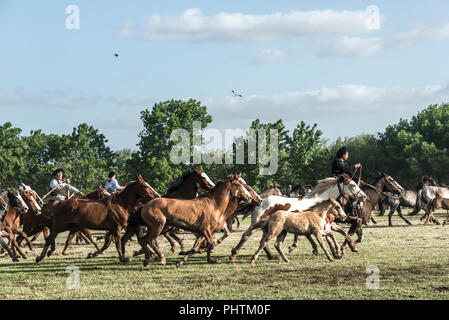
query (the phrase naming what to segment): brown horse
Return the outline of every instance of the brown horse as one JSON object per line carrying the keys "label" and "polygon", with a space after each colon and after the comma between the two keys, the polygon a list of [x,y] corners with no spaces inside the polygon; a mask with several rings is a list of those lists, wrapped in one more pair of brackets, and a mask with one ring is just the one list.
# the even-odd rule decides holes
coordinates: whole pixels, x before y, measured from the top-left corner
{"label": "brown horse", "polygon": [[[194,168],[194,171],[184,174],[181,178],[181,182],[177,185],[171,187],[166,194],[162,196],[163,198],[180,199],[194,199],[198,194],[198,190],[201,189],[209,192],[215,185],[209,178],[206,173],[202,172],[199,168]],[[122,249],[124,256],[127,241],[135,234],[139,237],[144,237],[146,226],[141,224],[140,214],[140,210],[136,210],[129,219],[125,234],[122,238]],[[176,245],[173,239],[175,239],[179,244],[182,252],[185,250],[183,241],[176,235],[176,228],[172,226],[167,226],[167,228],[161,232],[171,244],[171,251],[175,253]],[[144,253],[142,249],[134,253],[134,256]]]}
{"label": "brown horse", "polygon": [[[177,265],[179,266],[195,253],[205,252],[200,250],[204,241],[206,240],[208,255],[215,245],[213,237],[216,232],[222,229],[226,221],[235,210],[241,200],[246,201],[251,201],[251,196],[247,190],[239,182],[240,175],[237,175],[223,181],[218,182],[214,188],[206,195],[195,199],[187,200],[159,198],[149,202],[142,207],[141,214],[142,221],[148,226],[149,230],[145,238],[138,240],[145,252],[145,258],[144,265],[148,264],[151,254],[145,244],[149,243],[160,259],[161,263],[165,265],[166,261],[164,256],[157,245],[157,238],[166,225],[173,225],[192,232],[198,235],[197,239],[193,247],[181,261]],[[232,200],[234,208],[227,208],[231,201]]]}
{"label": "brown horse", "polygon": [[[130,260],[123,256],[121,245],[121,230],[126,226],[129,215],[134,208],[137,202],[142,199],[150,199],[159,196],[149,184],[138,174],[137,180],[129,182],[121,192],[110,197],[98,200],[72,199],[61,201],[53,206],[49,207],[47,214],[53,217],[53,221],[49,236],[46,240],[45,245],[40,256],[36,258],[36,262],[41,261],[45,256],[49,247],[54,241],[58,234],[74,226],[97,230],[107,230],[114,235],[120,262],[127,262]],[[95,256],[105,251],[99,250],[89,256]]]}
{"label": "brown horse", "polygon": [[324,228],[328,214],[332,214],[337,216],[342,219],[346,219],[346,215],[339,203],[333,199],[329,199],[318,204],[306,211],[295,213],[283,210],[279,210],[269,216],[268,219],[257,222],[256,226],[261,227],[263,231],[263,235],[259,247],[253,256],[250,263],[254,264],[262,250],[266,247],[269,242],[273,237],[277,236],[275,247],[285,262],[290,262],[282,250],[282,244],[288,232],[297,235],[305,235],[312,245],[314,254],[317,254],[317,247],[311,237],[312,233],[319,243],[321,247],[330,261],[334,261],[324,245],[322,237],[328,235]]}
{"label": "brown horse", "polygon": [[[367,183],[360,180],[363,186],[361,188],[368,198],[368,199],[364,201],[362,206],[357,209],[358,216],[361,220],[352,220],[348,219],[351,226],[348,233],[351,237],[356,232],[358,236],[356,243],[363,241],[363,234],[362,225],[370,221],[371,217],[371,212],[378,203],[380,196],[385,192],[390,192],[400,194],[404,193],[405,191],[392,177],[382,172],[378,171],[375,180],[370,184]],[[341,248],[343,254],[348,242],[346,239]]]}
{"label": "brown horse", "polygon": [[[18,261],[18,260],[13,254],[5,240],[3,238],[2,233],[3,228],[3,224],[4,223],[0,222],[0,244],[2,248],[6,251],[7,251],[8,255],[14,260],[12,261]],[[7,202],[1,197],[0,198],[0,211],[4,211],[7,210],[8,206]]]}
{"label": "brown horse", "polygon": [[281,196],[282,194],[280,190],[276,187],[274,183],[268,189],[259,194],[260,197],[264,197],[268,196],[273,195]]}
{"label": "brown horse", "polygon": [[[18,228],[19,218],[22,213],[26,213],[30,208],[27,204],[23,198],[27,199],[32,196],[28,191],[23,197],[18,191],[12,190],[7,191],[7,196],[9,204],[5,213],[1,220],[2,226],[2,231],[5,231],[8,235],[10,239],[11,251],[13,261],[17,261],[18,257],[16,251],[25,259],[29,257],[21,250],[14,234],[20,233],[19,234],[23,233]],[[28,239],[28,244],[31,245],[31,243]]]}

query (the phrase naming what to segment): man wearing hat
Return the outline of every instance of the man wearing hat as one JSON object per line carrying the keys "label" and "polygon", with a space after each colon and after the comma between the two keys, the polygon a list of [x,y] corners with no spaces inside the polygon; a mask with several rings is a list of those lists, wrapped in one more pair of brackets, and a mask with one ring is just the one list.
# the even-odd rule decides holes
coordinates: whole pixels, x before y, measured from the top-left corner
{"label": "man wearing hat", "polygon": [[123,189],[125,187],[120,186],[117,180],[116,179],[116,173],[113,171],[111,171],[108,176],[109,180],[106,183],[104,187],[105,190],[112,194]]}
{"label": "man wearing hat", "polygon": [[81,191],[70,185],[70,179],[64,180],[62,178],[62,174],[63,176],[64,170],[60,168],[51,173],[53,177],[50,183],[50,189],[54,189],[50,194],[49,200],[63,200],[67,199],[69,192],[74,194],[78,194],[82,196],[85,195]]}
{"label": "man wearing hat", "polygon": [[[341,147],[337,152],[336,157],[332,163],[332,173],[334,176],[338,176],[342,174],[346,174],[350,177],[356,182],[358,182],[358,178],[354,177],[354,175],[356,168],[360,168],[361,164],[359,163],[352,165],[347,164],[346,161],[349,157],[349,154],[346,147]],[[357,208],[356,204],[349,209],[348,216],[349,221],[356,224],[361,225],[362,220],[358,217]]]}
{"label": "man wearing hat", "polygon": [[332,174],[335,176],[345,173],[354,178],[354,174],[357,167],[358,169],[361,165],[362,164],[358,163],[354,165],[348,165],[345,161],[349,158],[349,154],[346,147],[342,147],[337,151],[336,158],[333,160],[332,165]]}

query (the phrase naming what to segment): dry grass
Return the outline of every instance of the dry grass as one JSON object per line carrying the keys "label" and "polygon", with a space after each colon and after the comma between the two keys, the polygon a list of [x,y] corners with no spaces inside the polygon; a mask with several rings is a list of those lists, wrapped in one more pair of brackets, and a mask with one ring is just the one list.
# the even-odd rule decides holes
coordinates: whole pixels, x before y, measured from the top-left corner
{"label": "dry grass", "polygon": [[[232,246],[236,245],[249,221],[245,221],[244,225],[214,250],[213,257],[218,259],[218,264],[207,264],[204,254],[195,256],[179,269],[175,265],[180,256],[170,252],[167,241],[161,238],[159,242],[167,258],[167,266],[162,266],[156,260],[146,267],[142,265],[142,257],[137,257],[127,264],[120,264],[114,244],[103,255],[93,259],[86,259],[87,254],[94,249],[92,245],[72,245],[67,256],[60,255],[67,232],[57,237],[58,245],[57,254],[36,264],[35,259],[42,249],[42,236],[37,240],[35,252],[30,252],[30,258],[16,263],[5,257],[0,258],[0,294],[5,299],[390,299],[449,299],[449,273],[448,238],[449,226],[423,225],[418,216],[412,217],[406,216],[414,225],[408,226],[395,215],[393,221],[394,227],[387,227],[387,217],[374,216],[378,223],[365,228],[365,239],[358,247],[359,253],[348,252],[345,257],[332,263],[327,261],[322,250],[317,257],[312,254],[310,245],[305,238],[301,239],[299,248],[289,255],[290,263],[274,260],[270,261],[262,254],[255,265],[248,264],[260,241],[261,231],[257,231],[241,251],[236,263],[230,263],[229,256]],[[367,277],[366,268],[373,265],[380,269],[380,289],[368,290],[365,283]],[[80,269],[80,285],[78,289],[67,289],[66,282],[69,275],[65,269],[72,264]],[[184,232],[182,236],[188,246],[193,244],[193,236]],[[138,248],[137,242],[132,240],[127,248],[128,255]],[[436,214],[439,219],[446,216],[445,210]],[[291,234],[283,246],[288,246],[292,240]],[[95,236],[104,232],[94,231]]]}

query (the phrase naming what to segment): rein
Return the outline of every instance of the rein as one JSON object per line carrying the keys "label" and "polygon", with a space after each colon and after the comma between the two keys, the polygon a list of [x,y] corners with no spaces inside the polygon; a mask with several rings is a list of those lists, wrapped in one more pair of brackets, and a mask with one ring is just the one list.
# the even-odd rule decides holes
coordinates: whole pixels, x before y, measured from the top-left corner
{"label": "rein", "polygon": [[376,191],[388,197],[398,200],[401,198],[397,196],[393,196],[389,194],[387,194],[384,192],[378,189],[370,184],[367,183],[361,180],[358,181],[361,182],[366,185],[370,187]]}

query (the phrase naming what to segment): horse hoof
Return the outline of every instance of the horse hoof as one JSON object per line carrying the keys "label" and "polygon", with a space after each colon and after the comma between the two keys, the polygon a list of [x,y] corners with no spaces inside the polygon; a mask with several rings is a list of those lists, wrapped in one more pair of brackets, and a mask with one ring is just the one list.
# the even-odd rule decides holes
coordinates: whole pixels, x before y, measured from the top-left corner
{"label": "horse hoof", "polygon": [[13,262],[17,262],[20,260],[16,257],[15,257],[13,258],[12,259]]}
{"label": "horse hoof", "polygon": [[231,262],[235,263],[236,261],[236,257],[234,256],[230,256],[229,258]]}
{"label": "horse hoof", "polygon": [[120,262],[125,263],[131,262],[129,261],[131,260],[127,257],[123,257],[125,258],[121,258],[120,261]]}
{"label": "horse hoof", "polygon": [[179,268],[183,263],[180,261],[179,260],[176,264],[176,268],[177,266]]}
{"label": "horse hoof", "polygon": [[24,259],[27,259],[28,257],[29,256],[25,255],[21,257]]}
{"label": "horse hoof", "polygon": [[179,252],[179,255],[187,255],[188,253],[186,251],[182,250]]}
{"label": "horse hoof", "polygon": [[144,260],[143,262],[143,266],[146,267],[149,263],[149,261],[148,260]]}
{"label": "horse hoof", "polygon": [[94,257],[92,253],[90,253],[87,255],[87,259],[90,259]]}
{"label": "horse hoof", "polygon": [[166,261],[167,260],[163,259],[161,260],[161,264],[165,266],[166,265]]}
{"label": "horse hoof", "polygon": [[316,257],[318,254],[318,250],[313,250],[312,252]]}
{"label": "horse hoof", "polygon": [[[39,263],[42,259],[43,258],[37,257],[36,258],[36,263]],[[17,258],[16,257],[16,259],[17,259]],[[13,261],[14,261],[14,260],[13,259]]]}

